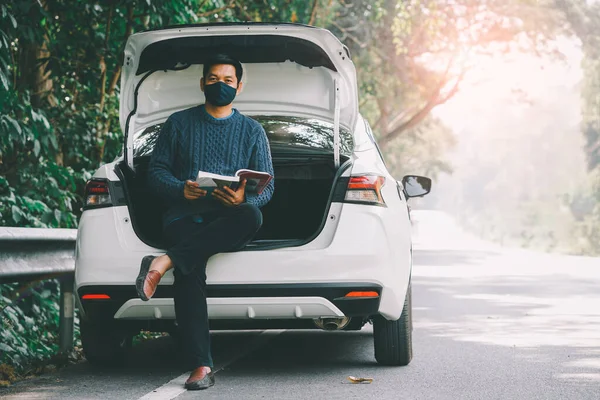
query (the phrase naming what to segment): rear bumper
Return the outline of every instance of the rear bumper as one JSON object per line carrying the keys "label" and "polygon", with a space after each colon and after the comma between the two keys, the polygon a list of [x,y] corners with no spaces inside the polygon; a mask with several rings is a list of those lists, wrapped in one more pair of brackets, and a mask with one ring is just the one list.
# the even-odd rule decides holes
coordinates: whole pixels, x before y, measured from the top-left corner
{"label": "rear bumper", "polygon": [[[209,299],[225,298],[319,297],[324,298],[346,315],[381,315],[392,321],[400,318],[411,272],[410,229],[409,223],[399,208],[391,206],[393,198],[389,195],[389,208],[344,204],[339,218],[327,218],[328,224],[318,238],[303,246],[267,250],[247,251],[217,254],[209,259],[206,270]],[[80,220],[75,259],[75,282],[78,293],[91,290],[110,290],[111,300],[106,300],[111,306],[104,305],[99,308],[112,310],[111,319],[127,301],[137,298],[133,285],[139,272],[140,261],[147,254],[160,255],[164,250],[150,248],[141,242],[133,232],[126,206],[86,211]],[[372,312],[373,301],[340,300],[348,291],[369,288],[373,285],[379,288],[378,309]],[[162,279],[155,298],[172,298],[173,273],[169,270]],[[95,306],[86,302],[81,306],[85,314]],[[340,287],[348,290],[333,294],[328,291],[332,288]],[[365,304],[366,311],[351,311],[348,303],[359,309]],[[209,307],[209,313],[215,318],[214,307]],[[321,288],[324,292],[314,291],[314,287]],[[247,292],[237,294],[241,289]]]}
{"label": "rear bumper", "polygon": [[[370,283],[337,284],[317,283],[309,284],[270,284],[248,285],[207,285],[209,319],[214,320],[302,319],[309,319],[323,317],[367,317],[378,313],[382,286]],[[98,322],[114,320],[134,320],[175,319],[175,314],[173,303],[173,286],[159,286],[153,298],[147,302],[141,301],[137,296],[134,286],[85,286],[78,288],[77,295],[87,319]],[[379,293],[377,297],[343,297],[348,293],[354,291],[371,291]],[[111,299],[82,299],[89,294],[107,294]]]}

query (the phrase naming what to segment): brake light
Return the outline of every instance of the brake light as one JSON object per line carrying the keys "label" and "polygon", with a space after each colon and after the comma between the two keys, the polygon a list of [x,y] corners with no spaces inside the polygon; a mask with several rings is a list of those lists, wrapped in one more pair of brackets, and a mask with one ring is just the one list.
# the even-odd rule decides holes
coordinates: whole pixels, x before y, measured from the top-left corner
{"label": "brake light", "polygon": [[85,192],[85,202],[84,207],[87,208],[103,207],[112,205],[109,188],[108,181],[101,179],[92,179],[86,183]]}
{"label": "brake light", "polygon": [[110,296],[109,296],[105,294],[85,294],[87,295],[83,295],[82,298],[84,300],[95,300],[106,299],[110,299]]}
{"label": "brake light", "polygon": [[381,194],[381,189],[385,183],[385,177],[372,175],[366,175],[364,176],[354,176],[350,177],[347,188],[344,201],[351,203],[357,203],[364,204],[385,206],[385,202]]}

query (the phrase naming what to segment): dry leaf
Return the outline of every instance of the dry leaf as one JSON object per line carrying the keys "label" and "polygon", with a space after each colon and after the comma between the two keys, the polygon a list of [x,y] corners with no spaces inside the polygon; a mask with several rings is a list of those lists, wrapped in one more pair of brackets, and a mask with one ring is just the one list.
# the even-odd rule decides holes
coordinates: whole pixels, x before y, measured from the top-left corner
{"label": "dry leaf", "polygon": [[369,384],[373,382],[373,378],[364,378],[360,377],[348,376],[348,378],[347,379],[354,384],[365,383]]}

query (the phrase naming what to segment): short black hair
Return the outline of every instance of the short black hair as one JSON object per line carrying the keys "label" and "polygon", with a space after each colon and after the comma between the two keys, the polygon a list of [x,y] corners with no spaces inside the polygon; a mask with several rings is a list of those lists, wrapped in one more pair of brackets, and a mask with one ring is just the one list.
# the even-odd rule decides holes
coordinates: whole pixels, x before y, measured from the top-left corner
{"label": "short black hair", "polygon": [[203,76],[205,79],[210,70],[211,66],[222,64],[235,66],[234,67],[236,71],[236,76],[239,84],[241,82],[243,73],[243,67],[239,61],[225,54],[218,54],[211,57],[204,63],[203,68]]}

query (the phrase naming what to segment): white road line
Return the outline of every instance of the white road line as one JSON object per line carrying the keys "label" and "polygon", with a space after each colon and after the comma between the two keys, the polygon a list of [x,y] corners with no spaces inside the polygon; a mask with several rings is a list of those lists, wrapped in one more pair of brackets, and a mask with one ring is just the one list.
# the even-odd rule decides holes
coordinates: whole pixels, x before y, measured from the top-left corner
{"label": "white road line", "polygon": [[187,372],[170,381],[164,385],[158,388],[153,391],[148,393],[138,400],[167,400],[174,399],[182,393],[186,391],[184,384],[186,380],[189,375],[189,372]]}
{"label": "white road line", "polygon": [[[175,398],[186,391],[184,384],[191,371],[188,371],[154,390],[139,398],[139,400],[170,400]],[[261,333],[257,338],[250,342],[250,345],[243,351],[238,353],[215,368],[213,372],[217,373],[250,353],[272,339],[276,336],[286,331],[284,330],[269,330]]]}

